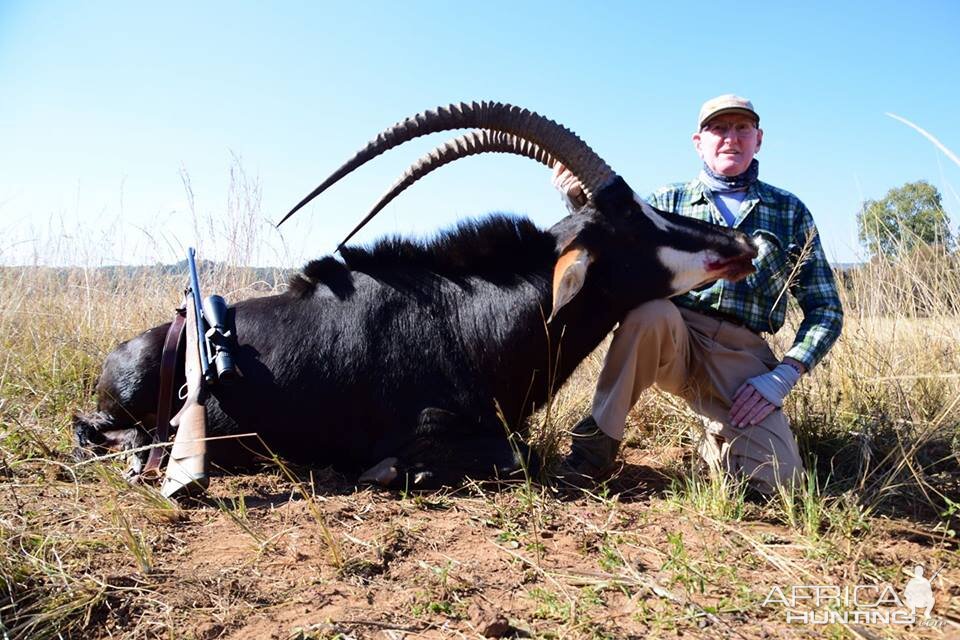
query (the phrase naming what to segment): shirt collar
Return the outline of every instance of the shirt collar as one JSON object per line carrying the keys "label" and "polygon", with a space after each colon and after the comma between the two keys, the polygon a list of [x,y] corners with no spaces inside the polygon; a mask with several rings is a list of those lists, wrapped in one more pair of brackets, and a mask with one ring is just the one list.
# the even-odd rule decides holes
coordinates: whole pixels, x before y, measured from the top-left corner
{"label": "shirt collar", "polygon": [[[765,183],[758,180],[748,188],[746,192],[745,201],[756,200],[762,202],[766,201],[767,192]],[[705,194],[708,190],[702,182],[698,179],[694,179],[692,183],[691,194],[692,194],[691,203],[696,204],[702,202],[709,202]]]}

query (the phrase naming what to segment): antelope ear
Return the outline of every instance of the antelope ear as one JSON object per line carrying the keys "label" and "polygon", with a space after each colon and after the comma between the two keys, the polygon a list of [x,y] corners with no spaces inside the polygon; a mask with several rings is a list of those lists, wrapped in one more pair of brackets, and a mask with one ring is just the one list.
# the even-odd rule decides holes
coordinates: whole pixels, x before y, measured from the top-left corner
{"label": "antelope ear", "polygon": [[552,321],[562,307],[572,300],[581,289],[586,277],[587,269],[593,258],[587,250],[581,247],[572,247],[565,250],[556,262],[553,277],[553,307],[548,322]]}

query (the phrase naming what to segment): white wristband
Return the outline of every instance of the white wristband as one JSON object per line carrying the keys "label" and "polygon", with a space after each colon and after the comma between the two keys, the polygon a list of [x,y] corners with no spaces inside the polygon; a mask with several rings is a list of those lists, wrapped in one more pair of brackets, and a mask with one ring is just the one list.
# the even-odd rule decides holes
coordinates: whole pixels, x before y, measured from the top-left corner
{"label": "white wristband", "polygon": [[777,407],[781,407],[786,396],[796,384],[800,377],[799,371],[791,365],[782,363],[768,373],[753,377],[747,380],[766,400]]}

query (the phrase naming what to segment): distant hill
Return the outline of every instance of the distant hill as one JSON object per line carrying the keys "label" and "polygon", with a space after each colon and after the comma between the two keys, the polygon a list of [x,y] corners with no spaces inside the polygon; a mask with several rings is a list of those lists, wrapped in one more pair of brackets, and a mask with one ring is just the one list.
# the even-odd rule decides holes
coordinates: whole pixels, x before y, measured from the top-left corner
{"label": "distant hill", "polygon": [[[117,284],[134,280],[167,279],[182,279],[185,283],[189,276],[186,259],[173,264],[135,265],[115,265],[92,268],[74,267],[33,267],[27,266],[5,267],[0,266],[0,275],[10,277],[27,270],[48,274],[66,283],[75,281],[84,274],[88,277],[92,276],[109,284]],[[264,267],[235,267],[211,261],[199,260],[197,264],[198,273],[202,279],[209,277],[211,273],[220,274],[226,272],[247,282],[262,282],[272,289],[285,284],[291,275],[299,271],[297,269]]]}

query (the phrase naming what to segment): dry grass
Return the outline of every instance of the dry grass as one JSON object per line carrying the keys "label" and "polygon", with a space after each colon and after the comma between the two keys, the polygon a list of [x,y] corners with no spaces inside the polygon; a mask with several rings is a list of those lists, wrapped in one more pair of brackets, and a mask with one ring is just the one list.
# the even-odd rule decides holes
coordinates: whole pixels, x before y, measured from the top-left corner
{"label": "dry grass", "polygon": [[829,472],[832,484],[856,491],[861,501],[876,508],[888,498],[911,496],[917,511],[943,512],[955,502],[960,428],[960,306],[960,261],[956,256],[919,252],[894,259],[883,258],[841,275],[846,316],[844,332],[825,364],[793,395],[788,409],[806,451],[817,455],[822,471]]}
{"label": "dry grass", "polygon": [[[326,471],[275,468],[260,475],[215,482],[216,506],[184,511],[144,487],[129,488],[117,479],[117,461],[77,465],[71,456],[71,414],[88,406],[100,363],[116,343],[165,320],[178,302],[186,273],[29,267],[0,269],[0,629],[0,638],[98,637],[369,637],[384,631],[436,637],[475,635],[491,609],[534,636],[615,638],[621,634],[758,637],[763,633],[800,637],[805,633],[759,607],[763,587],[800,581],[904,583],[898,568],[913,561],[943,568],[937,613],[954,625],[960,564],[955,542],[960,496],[960,282],[956,257],[916,254],[850,271],[843,276],[847,327],[831,355],[792,395],[787,407],[812,470],[810,485],[767,506],[745,502],[741,486],[711,484],[689,472],[687,433],[692,418],[682,403],[662,394],[648,392],[631,414],[625,476],[589,495],[561,497],[533,483],[494,491],[473,484],[453,494],[398,496],[354,489],[348,481]],[[533,418],[533,438],[549,458],[563,448],[566,430],[587,410],[603,349],[588,359],[546,411]],[[234,300],[275,290],[277,279],[246,268],[203,267],[204,287]],[[233,207],[253,222],[257,193],[240,174]],[[254,241],[243,241],[234,256],[238,261],[254,252]],[[835,637],[859,637],[854,627],[827,628]],[[788,328],[776,338],[781,350],[791,334]]]}

